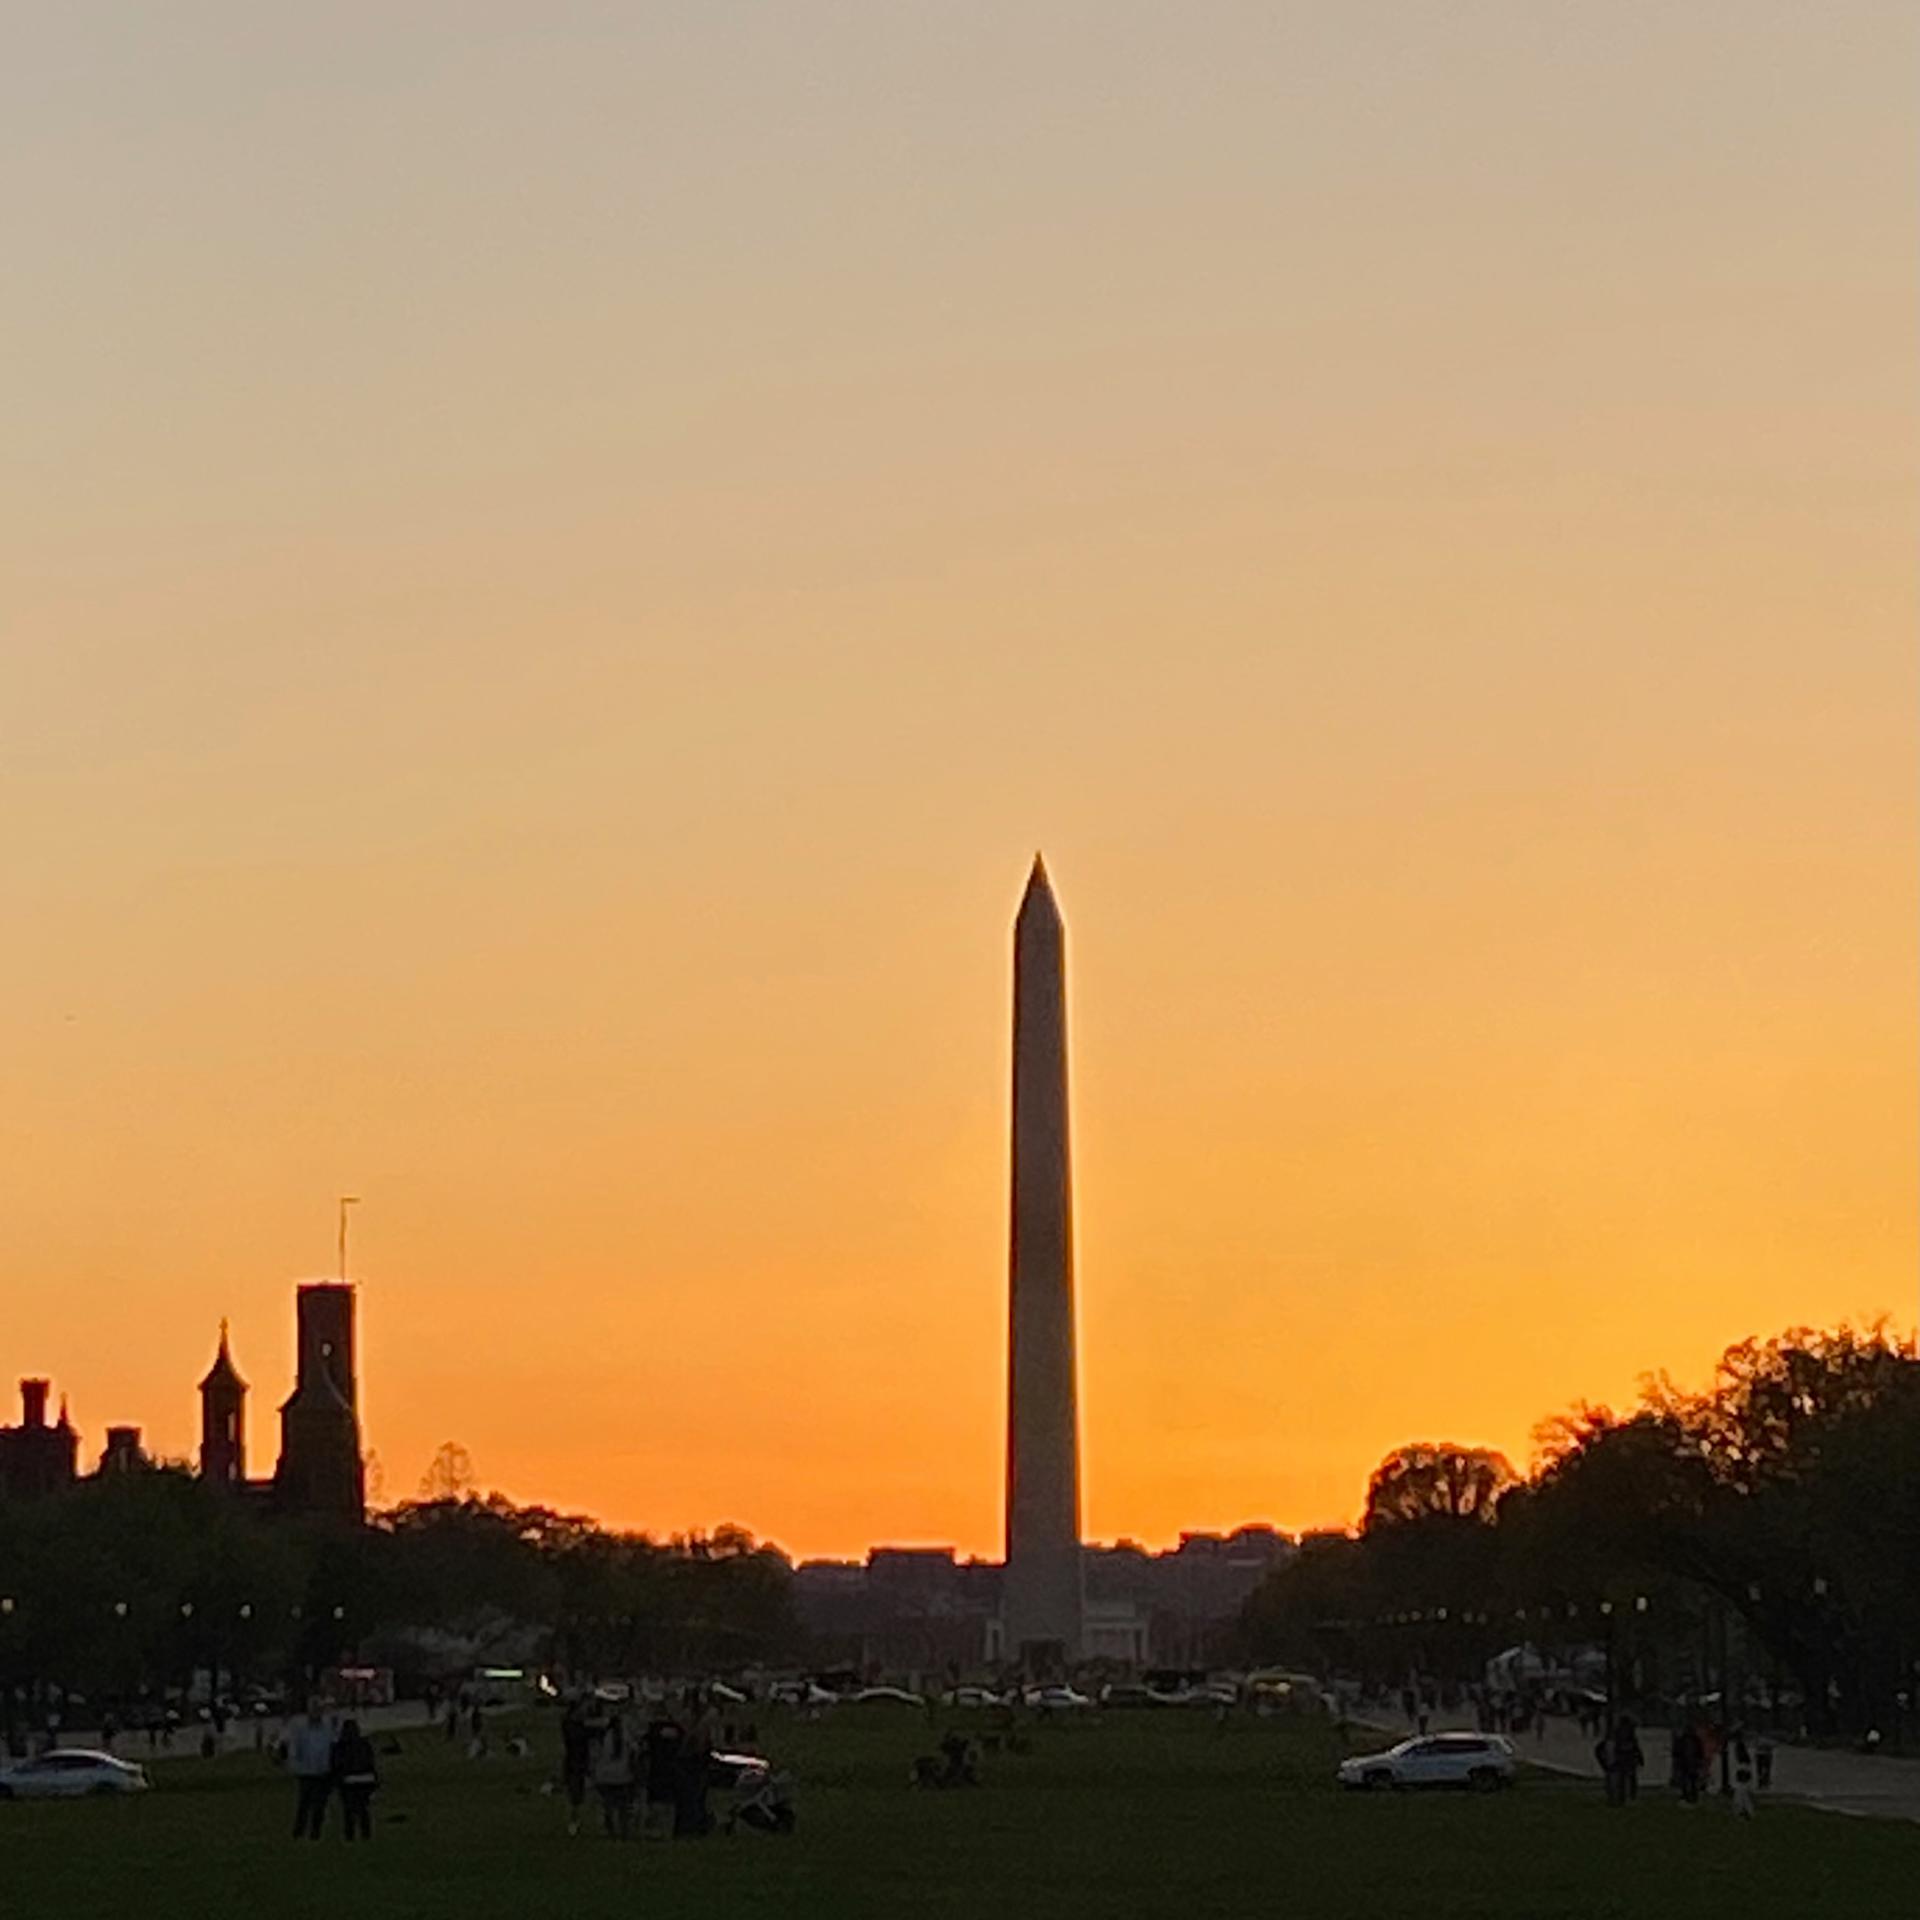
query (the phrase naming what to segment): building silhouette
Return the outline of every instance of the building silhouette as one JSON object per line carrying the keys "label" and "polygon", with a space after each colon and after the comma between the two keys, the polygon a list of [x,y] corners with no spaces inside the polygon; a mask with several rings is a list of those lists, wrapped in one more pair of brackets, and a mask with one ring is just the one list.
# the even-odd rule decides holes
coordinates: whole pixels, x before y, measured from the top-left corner
{"label": "building silhouette", "polygon": [[238,1489],[246,1484],[245,1404],[248,1388],[233,1361],[230,1350],[228,1323],[222,1320],[215,1362],[200,1384],[201,1426],[199,1469],[203,1481]]}
{"label": "building silhouette", "polygon": [[[281,1512],[359,1523],[365,1518],[364,1472],[358,1416],[354,1289],[343,1281],[302,1285],[297,1291],[297,1376],[293,1391],[281,1409],[281,1447],[273,1476],[254,1480],[247,1475],[246,1410],[248,1387],[234,1362],[227,1323],[222,1321],[216,1357],[198,1387],[201,1414],[198,1466],[202,1480]],[[55,1495],[78,1481],[79,1438],[63,1400],[57,1421],[46,1418],[52,1384],[43,1378],[22,1379],[20,1424],[0,1429],[0,1500],[21,1501]],[[103,1476],[151,1468],[138,1426],[110,1426],[96,1472]]]}
{"label": "building silhouette", "polygon": [[39,1377],[20,1380],[22,1410],[19,1425],[0,1429],[0,1494],[13,1501],[44,1497],[72,1484],[77,1476],[78,1440],[63,1399],[57,1421],[50,1424],[46,1418],[52,1383]]}
{"label": "building silhouette", "polygon": [[294,1390],[281,1409],[282,1443],[273,1483],[275,1503],[283,1510],[360,1521],[365,1512],[364,1467],[360,1447],[354,1355],[354,1289],[345,1282],[303,1284],[297,1294],[298,1370]]}

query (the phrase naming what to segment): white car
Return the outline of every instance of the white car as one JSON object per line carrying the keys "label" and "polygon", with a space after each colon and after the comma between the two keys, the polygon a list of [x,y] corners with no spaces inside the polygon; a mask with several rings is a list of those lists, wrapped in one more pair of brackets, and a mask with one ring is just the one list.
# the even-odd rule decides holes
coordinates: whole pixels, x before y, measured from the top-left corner
{"label": "white car", "polygon": [[0,1799],[68,1798],[127,1794],[146,1790],[150,1784],[143,1767],[101,1751],[82,1749],[56,1749],[26,1760],[0,1764]]}
{"label": "white car", "polygon": [[1090,1708],[1094,1703],[1089,1696],[1065,1684],[1028,1688],[1024,1696],[1024,1705],[1045,1712],[1072,1711]]}
{"label": "white car", "polygon": [[1337,1768],[1339,1784],[1354,1789],[1372,1789],[1459,1786],[1489,1791],[1513,1784],[1517,1766],[1513,1746],[1500,1735],[1465,1732],[1447,1732],[1409,1738],[1382,1752],[1349,1758]]}
{"label": "white car", "polygon": [[1004,1704],[1004,1696],[988,1688],[975,1685],[963,1685],[943,1693],[940,1697],[942,1704],[952,1707],[970,1709],[983,1709],[996,1708]]}
{"label": "white car", "polygon": [[830,1707],[839,1704],[842,1697],[810,1681],[781,1681],[769,1686],[767,1698],[774,1703],[805,1709]]}
{"label": "white car", "polygon": [[890,1704],[917,1707],[925,1706],[924,1697],[918,1693],[899,1687],[880,1685],[863,1688],[849,1696],[851,1704]]}

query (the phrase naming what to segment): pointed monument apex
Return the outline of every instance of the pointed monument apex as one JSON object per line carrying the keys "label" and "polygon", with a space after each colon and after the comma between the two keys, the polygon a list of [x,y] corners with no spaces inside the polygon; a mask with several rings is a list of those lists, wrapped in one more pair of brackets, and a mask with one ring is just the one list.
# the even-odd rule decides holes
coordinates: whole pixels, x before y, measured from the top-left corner
{"label": "pointed monument apex", "polygon": [[1024,920],[1030,911],[1043,912],[1057,922],[1061,918],[1058,905],[1042,855],[1036,852],[1022,900],[1019,917]]}

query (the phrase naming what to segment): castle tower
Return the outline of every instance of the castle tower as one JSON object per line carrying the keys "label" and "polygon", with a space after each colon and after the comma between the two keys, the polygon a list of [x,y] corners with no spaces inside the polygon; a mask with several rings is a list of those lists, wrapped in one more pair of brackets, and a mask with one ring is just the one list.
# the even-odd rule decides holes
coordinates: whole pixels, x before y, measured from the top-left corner
{"label": "castle tower", "polygon": [[202,1419],[199,1461],[201,1477],[210,1483],[238,1488],[245,1482],[245,1400],[248,1388],[230,1356],[228,1323],[222,1320],[216,1360],[199,1386]]}
{"label": "castle tower", "polygon": [[1003,1634],[1006,1656],[1033,1670],[1065,1666],[1081,1657],[1083,1626],[1065,987],[1064,926],[1042,861],[1036,857],[1015,926],[1008,1426]]}
{"label": "castle tower", "polygon": [[52,1385],[45,1379],[29,1378],[19,1381],[22,1409],[19,1426],[0,1429],[0,1492],[17,1499],[37,1498],[72,1485],[77,1476],[78,1440],[63,1396],[57,1422],[49,1425],[46,1416]]}
{"label": "castle tower", "polygon": [[364,1469],[360,1451],[354,1359],[354,1289],[345,1283],[327,1282],[302,1285],[297,1293],[298,1371],[294,1392],[282,1406],[282,1445],[275,1476],[275,1500],[288,1511],[329,1515],[358,1522],[364,1518]]}

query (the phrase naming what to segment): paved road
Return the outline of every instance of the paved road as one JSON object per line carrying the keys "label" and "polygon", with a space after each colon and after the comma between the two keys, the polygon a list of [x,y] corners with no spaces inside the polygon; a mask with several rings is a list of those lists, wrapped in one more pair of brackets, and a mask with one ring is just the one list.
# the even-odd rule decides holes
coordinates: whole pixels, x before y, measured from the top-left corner
{"label": "paved road", "polygon": [[[1776,1744],[1771,1799],[1793,1799],[1843,1813],[1920,1821],[1920,1760]],[[1592,1753],[1593,1737],[1583,1734],[1575,1722],[1557,1717],[1512,1738],[1521,1758],[1559,1771],[1599,1781],[1599,1770]],[[1667,1773],[1668,1729],[1643,1726],[1639,1735],[1649,1763],[1642,1777],[1643,1786],[1664,1792]],[[1394,1710],[1367,1714],[1366,1722],[1402,1738],[1410,1729],[1406,1720]],[[1471,1726],[1470,1718],[1447,1722],[1443,1715],[1432,1720],[1435,1731],[1451,1724]]]}

